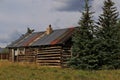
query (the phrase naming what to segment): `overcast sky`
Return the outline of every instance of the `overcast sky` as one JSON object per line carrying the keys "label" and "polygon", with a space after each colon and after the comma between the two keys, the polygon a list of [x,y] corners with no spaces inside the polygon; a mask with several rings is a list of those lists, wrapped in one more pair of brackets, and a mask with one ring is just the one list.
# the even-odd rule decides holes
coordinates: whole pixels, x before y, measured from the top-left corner
{"label": "overcast sky", "polygon": [[[0,45],[1,47],[5,47],[7,45],[12,41],[13,41],[18,38],[18,37],[26,32],[27,27],[34,29],[36,30],[34,31],[44,31],[48,26],[50,24],[52,25],[53,29],[67,28],[68,27],[76,26],[81,16],[81,12],[83,11],[84,2],[83,1],[85,0],[0,0]],[[94,17],[95,15],[95,19],[97,19],[99,14],[102,12],[101,8],[103,5],[103,1],[105,0],[93,0],[93,1],[89,3],[92,5],[92,11],[94,11],[95,12]],[[119,12],[120,12],[120,6],[119,8],[120,2],[119,0],[112,0],[116,3],[115,7],[116,6]]]}

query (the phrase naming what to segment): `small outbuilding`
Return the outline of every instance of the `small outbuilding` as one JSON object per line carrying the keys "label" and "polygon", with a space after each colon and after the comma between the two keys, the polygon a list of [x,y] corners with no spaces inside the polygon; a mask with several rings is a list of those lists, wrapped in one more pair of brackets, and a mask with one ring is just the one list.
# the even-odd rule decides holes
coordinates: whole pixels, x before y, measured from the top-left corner
{"label": "small outbuilding", "polygon": [[72,28],[59,29],[53,30],[52,28],[50,24],[46,31],[37,32],[27,33],[21,36],[20,38],[13,42],[9,45],[7,47],[9,50],[9,60],[15,62],[33,62],[38,64],[48,66],[46,65],[51,66],[66,66],[67,59],[68,60],[71,56],[71,47],[72,43],[71,40],[74,29],[75,28]]}
{"label": "small outbuilding", "polygon": [[0,48],[0,60],[8,60],[9,58],[8,50],[5,48]]}

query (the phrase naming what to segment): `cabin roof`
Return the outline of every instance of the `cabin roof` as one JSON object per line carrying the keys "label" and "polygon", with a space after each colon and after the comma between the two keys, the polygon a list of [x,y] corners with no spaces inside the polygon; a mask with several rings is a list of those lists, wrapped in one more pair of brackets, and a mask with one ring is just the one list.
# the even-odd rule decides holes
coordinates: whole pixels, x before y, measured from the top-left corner
{"label": "cabin roof", "polygon": [[32,47],[36,46],[51,45],[62,44],[71,37],[74,30],[74,28],[64,28],[66,29],[61,29],[53,30],[53,32],[49,34],[46,34],[45,31],[39,32],[34,32],[30,34],[26,34],[22,36],[13,42],[9,45],[7,46],[8,48],[17,47],[27,47],[31,46]]}

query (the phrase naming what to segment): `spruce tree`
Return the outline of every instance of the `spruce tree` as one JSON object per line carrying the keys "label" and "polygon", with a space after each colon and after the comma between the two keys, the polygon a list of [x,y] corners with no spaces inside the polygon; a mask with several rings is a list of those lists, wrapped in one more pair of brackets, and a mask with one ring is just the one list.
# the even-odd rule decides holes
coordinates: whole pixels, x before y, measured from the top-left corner
{"label": "spruce tree", "polygon": [[98,25],[100,25],[102,27],[109,27],[113,26],[117,23],[119,14],[117,11],[117,8],[113,6],[115,5],[114,1],[113,3],[112,0],[105,0],[104,2],[104,6],[102,7],[103,11],[103,13],[99,16],[99,20]]}
{"label": "spruce tree", "polygon": [[102,9],[103,9],[103,13],[99,16],[98,22],[99,30],[97,37],[98,36],[99,41],[98,45],[100,46],[97,47],[99,51],[99,65],[101,68],[102,70],[102,68],[109,69],[115,69],[120,68],[120,56],[119,58],[120,54],[120,41],[119,36],[120,36],[119,32],[120,30],[118,25],[117,24],[119,14],[118,13],[116,7],[114,7],[115,3],[111,0],[105,0],[104,3],[104,5]]}
{"label": "spruce tree", "polygon": [[94,29],[95,25],[94,27],[94,20],[92,19],[93,15],[92,17],[93,12],[90,11],[90,7],[92,7],[88,5],[89,1],[90,0],[84,0],[85,2],[85,9],[82,13],[82,16],[78,23],[79,25],[76,29],[73,35],[72,42],[73,40],[72,53],[72,57],[70,61],[68,62],[69,66],[74,67],[72,68],[85,69],[97,69],[98,67],[98,61],[95,53],[94,44],[98,43],[97,42],[94,38],[95,38]]}

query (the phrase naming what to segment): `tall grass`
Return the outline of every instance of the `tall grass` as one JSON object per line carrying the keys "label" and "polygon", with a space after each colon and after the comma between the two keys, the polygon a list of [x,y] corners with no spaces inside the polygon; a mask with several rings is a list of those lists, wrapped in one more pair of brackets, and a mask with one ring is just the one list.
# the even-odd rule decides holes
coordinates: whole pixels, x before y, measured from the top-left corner
{"label": "tall grass", "polygon": [[120,70],[107,70],[95,71],[91,71],[75,70],[67,68],[63,69],[64,68],[52,67],[42,67],[38,65],[34,64],[26,63],[14,63],[6,61],[0,61],[0,80],[120,80]]}

